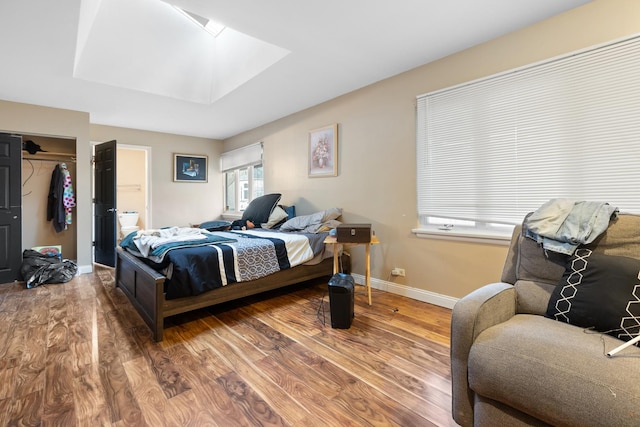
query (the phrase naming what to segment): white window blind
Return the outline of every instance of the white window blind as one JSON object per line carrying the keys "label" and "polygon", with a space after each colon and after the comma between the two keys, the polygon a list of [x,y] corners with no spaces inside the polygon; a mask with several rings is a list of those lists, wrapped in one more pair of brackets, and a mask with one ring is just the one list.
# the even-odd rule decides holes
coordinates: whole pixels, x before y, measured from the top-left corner
{"label": "white window blind", "polygon": [[241,148],[226,152],[221,154],[221,170],[222,172],[262,163],[262,158],[263,150],[262,143],[258,143],[250,145]]}
{"label": "white window blind", "polygon": [[640,213],[640,38],[634,37],[459,86],[419,96],[417,111],[417,164],[418,212],[422,225],[431,217],[467,220],[488,223],[520,223],[526,213],[534,210],[551,198],[561,197],[610,203],[624,212]]}

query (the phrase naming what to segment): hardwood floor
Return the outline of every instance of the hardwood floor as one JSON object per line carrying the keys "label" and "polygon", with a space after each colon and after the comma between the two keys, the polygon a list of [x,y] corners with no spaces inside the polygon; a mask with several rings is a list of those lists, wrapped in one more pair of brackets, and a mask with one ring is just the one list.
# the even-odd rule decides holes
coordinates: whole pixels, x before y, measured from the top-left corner
{"label": "hardwood floor", "polygon": [[[327,295],[320,305],[327,282],[322,280],[175,317],[168,319],[164,342],[154,343],[151,334],[119,289],[114,288],[114,271],[98,267],[95,273],[78,276],[68,283],[25,289],[21,283],[0,285],[0,425],[43,426],[355,426],[452,426],[449,360],[450,310],[380,291],[373,290],[373,306],[367,306],[364,287],[356,287],[355,318],[350,330],[331,329]],[[321,322],[323,308],[326,314],[326,325]]]}

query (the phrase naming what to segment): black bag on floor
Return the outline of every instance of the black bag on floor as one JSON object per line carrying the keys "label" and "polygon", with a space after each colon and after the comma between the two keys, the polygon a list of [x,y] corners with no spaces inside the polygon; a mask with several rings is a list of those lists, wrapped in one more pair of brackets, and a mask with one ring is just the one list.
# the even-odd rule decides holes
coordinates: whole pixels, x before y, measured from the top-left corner
{"label": "black bag on floor", "polygon": [[69,260],[61,260],[57,257],[48,256],[34,250],[26,249],[23,253],[23,260],[20,271],[27,288],[34,288],[42,284],[64,283],[69,281],[77,274],[77,265],[73,262]]}
{"label": "black bag on floor", "polygon": [[332,328],[349,329],[354,317],[354,288],[355,282],[353,276],[341,273],[337,273],[333,275],[328,284],[331,318],[331,324]]}

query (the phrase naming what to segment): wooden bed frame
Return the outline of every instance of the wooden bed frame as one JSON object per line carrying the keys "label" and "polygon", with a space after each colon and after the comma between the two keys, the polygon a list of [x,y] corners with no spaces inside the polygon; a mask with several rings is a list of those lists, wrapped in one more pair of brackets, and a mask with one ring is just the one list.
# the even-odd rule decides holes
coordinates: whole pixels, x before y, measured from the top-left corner
{"label": "wooden bed frame", "polygon": [[[120,288],[146,323],[150,328],[156,341],[163,341],[164,318],[174,315],[237,299],[313,279],[333,275],[333,257],[328,258],[316,265],[303,265],[281,271],[259,279],[245,282],[231,284],[196,296],[165,300],[164,289],[165,276],[151,268],[136,257],[119,247],[115,250],[117,254],[116,265],[116,286]],[[349,257],[343,257],[345,271],[349,271]]]}

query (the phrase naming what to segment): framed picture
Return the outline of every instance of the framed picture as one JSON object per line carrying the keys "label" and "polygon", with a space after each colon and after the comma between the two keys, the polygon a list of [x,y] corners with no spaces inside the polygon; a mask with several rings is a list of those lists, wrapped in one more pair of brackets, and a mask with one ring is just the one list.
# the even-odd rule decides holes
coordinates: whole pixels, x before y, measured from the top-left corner
{"label": "framed picture", "polygon": [[326,127],[313,130],[309,132],[309,150],[308,154],[309,170],[309,177],[317,177],[338,176],[338,125],[334,124]]}
{"label": "framed picture", "polygon": [[208,178],[207,173],[207,156],[184,154],[174,154],[174,181],[179,182],[207,182]]}

